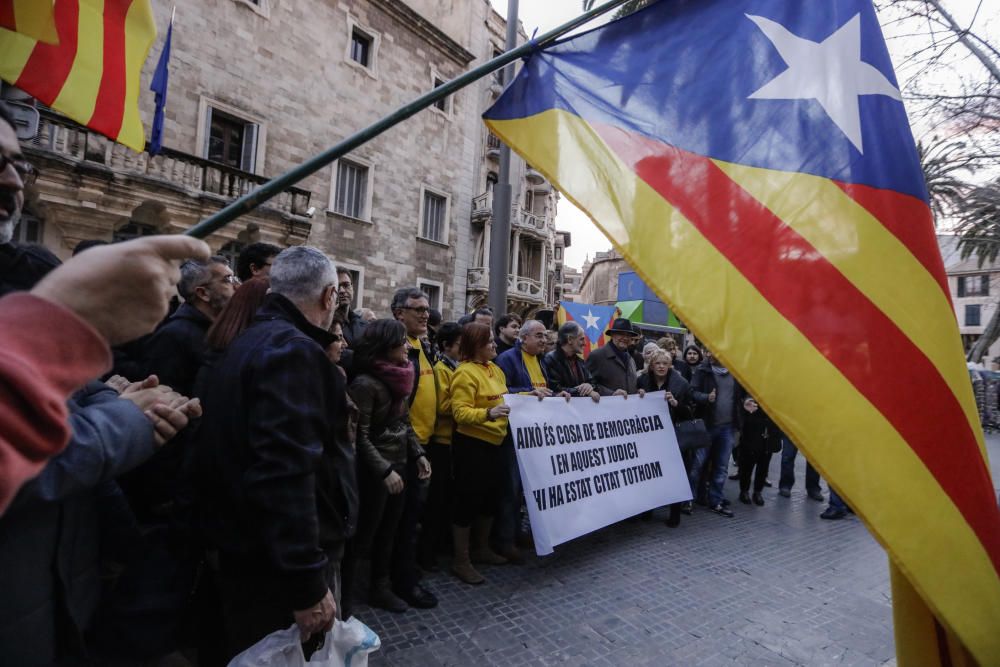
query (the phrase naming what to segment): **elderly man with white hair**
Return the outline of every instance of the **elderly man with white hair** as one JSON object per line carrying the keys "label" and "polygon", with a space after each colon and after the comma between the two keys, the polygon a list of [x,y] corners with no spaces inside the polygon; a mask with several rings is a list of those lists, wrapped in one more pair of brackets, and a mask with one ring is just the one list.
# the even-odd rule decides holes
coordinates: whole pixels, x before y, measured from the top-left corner
{"label": "elderly man with white hair", "polygon": [[295,246],[278,254],[270,271],[271,290],[251,324],[228,348],[207,385],[198,484],[205,537],[218,551],[227,650],[232,657],[270,633],[297,623],[304,641],[332,626],[336,612],[340,562],[345,542],[353,532],[358,506],[353,448],[342,437],[341,421],[347,418],[344,380],[326,356],[337,297],[337,274],[334,265],[319,249]]}

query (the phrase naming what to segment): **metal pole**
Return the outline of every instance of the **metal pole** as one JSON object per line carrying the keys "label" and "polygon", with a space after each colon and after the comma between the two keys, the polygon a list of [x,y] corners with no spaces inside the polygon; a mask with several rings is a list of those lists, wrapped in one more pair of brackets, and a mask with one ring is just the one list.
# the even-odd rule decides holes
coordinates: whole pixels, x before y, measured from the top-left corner
{"label": "metal pole", "polygon": [[[511,182],[511,152],[509,146],[502,144],[500,151],[500,167],[497,185],[494,190],[493,214],[491,224],[488,303],[497,318],[507,312],[508,277],[510,258],[510,233],[513,189]],[[507,29],[505,48],[508,52],[517,48],[518,18],[519,0],[508,0],[506,24]],[[511,83],[515,73],[515,66],[512,61],[504,68],[502,81],[504,88]]]}
{"label": "metal pole", "polygon": [[265,183],[255,190],[237,199],[216,213],[187,230],[184,234],[203,239],[240,216],[251,211],[291,186],[309,176],[380,134],[438,101],[500,68],[550,44],[563,35],[591,20],[623,4],[628,0],[611,0],[606,3],[546,33],[537,39],[505,53],[455,78],[398,109],[370,126],[359,131],[318,155]]}

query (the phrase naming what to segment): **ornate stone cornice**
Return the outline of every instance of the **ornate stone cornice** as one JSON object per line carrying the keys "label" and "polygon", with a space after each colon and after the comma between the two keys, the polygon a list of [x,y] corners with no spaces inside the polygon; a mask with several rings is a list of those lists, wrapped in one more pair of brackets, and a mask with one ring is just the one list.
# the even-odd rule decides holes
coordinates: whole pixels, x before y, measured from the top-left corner
{"label": "ornate stone cornice", "polygon": [[371,0],[371,4],[384,12],[415,33],[457,63],[463,66],[473,61],[476,57],[421,15],[399,0]]}

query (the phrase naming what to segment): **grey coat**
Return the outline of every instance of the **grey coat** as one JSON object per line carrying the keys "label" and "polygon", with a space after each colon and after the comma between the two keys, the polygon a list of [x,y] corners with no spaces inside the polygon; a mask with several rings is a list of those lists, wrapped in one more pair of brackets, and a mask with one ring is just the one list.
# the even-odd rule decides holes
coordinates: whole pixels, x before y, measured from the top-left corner
{"label": "grey coat", "polygon": [[622,361],[613,349],[613,343],[609,343],[592,351],[587,360],[587,366],[592,376],[593,383],[601,395],[608,395],[619,389],[623,389],[629,394],[637,394],[637,372],[634,360],[628,354],[626,357],[627,365],[622,363]]}

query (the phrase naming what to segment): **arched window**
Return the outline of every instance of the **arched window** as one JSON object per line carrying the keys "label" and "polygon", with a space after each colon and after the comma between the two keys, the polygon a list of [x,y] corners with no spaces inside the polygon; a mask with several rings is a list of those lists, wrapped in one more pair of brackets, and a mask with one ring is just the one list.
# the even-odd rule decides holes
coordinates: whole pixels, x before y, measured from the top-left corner
{"label": "arched window", "polygon": [[218,254],[226,258],[229,262],[230,267],[235,271],[237,260],[241,252],[245,249],[247,244],[239,241],[234,240],[227,243],[220,248]]}
{"label": "arched window", "polygon": [[154,225],[146,224],[132,221],[120,227],[114,231],[112,241],[115,242],[124,241],[147,236],[157,235],[159,231]]}

